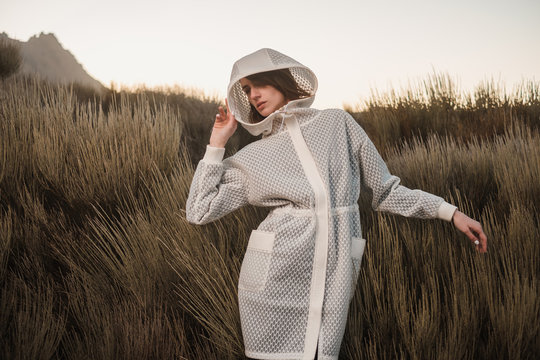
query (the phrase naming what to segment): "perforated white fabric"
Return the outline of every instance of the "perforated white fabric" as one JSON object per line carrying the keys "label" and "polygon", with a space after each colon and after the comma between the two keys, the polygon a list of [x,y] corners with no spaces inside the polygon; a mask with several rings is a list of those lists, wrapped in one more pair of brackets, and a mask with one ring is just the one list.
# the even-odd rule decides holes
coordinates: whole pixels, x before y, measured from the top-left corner
{"label": "perforated white fabric", "polygon": [[[220,161],[217,148],[208,147],[206,156],[198,163],[186,204],[186,219],[193,224],[207,224],[247,204],[272,207],[272,211],[251,235],[240,273],[238,294],[242,329],[246,356],[259,359],[312,359],[318,346],[318,359],[337,359],[345,328],[349,304],[354,291],[365,243],[361,230],[358,202],[361,189],[373,192],[372,208],[412,217],[425,218],[442,217],[440,207],[452,207],[441,198],[420,190],[412,190],[400,185],[400,179],[390,174],[383,160],[361,126],[345,111],[337,109],[318,110],[299,105],[283,108],[270,115],[268,130],[261,139],[248,145],[232,156]],[[269,67],[281,62],[288,64],[295,61],[281,54],[264,50],[269,57],[265,63],[257,55],[255,63],[264,63]],[[233,68],[232,82],[242,76],[241,65],[237,62]],[[240,104],[239,94],[232,90],[228,103]],[[274,234],[271,245],[261,234]],[[323,244],[322,252],[316,252],[316,244]],[[315,168],[308,166],[314,160]]]}

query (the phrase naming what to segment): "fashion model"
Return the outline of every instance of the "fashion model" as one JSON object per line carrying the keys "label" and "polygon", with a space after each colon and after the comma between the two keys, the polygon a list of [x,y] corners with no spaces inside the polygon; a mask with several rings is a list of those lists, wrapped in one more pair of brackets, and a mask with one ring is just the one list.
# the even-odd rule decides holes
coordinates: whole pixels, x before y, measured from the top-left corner
{"label": "fashion model", "polygon": [[[348,308],[354,292],[366,241],[362,234],[358,202],[361,190],[372,193],[372,209],[412,217],[450,221],[470,238],[479,252],[487,252],[487,239],[479,222],[470,218],[439,196],[400,185],[400,179],[389,173],[387,166],[361,126],[345,111],[338,109],[319,110],[311,108],[317,88],[317,78],[311,70],[297,61],[275,50],[265,48],[243,57],[234,63],[227,92],[226,110],[220,106],[204,158],[197,164],[186,205],[186,219],[193,224],[207,224],[247,204],[272,208],[267,217],[251,233],[239,275],[238,294],[240,317],[246,356],[257,359],[310,359],[337,360],[346,324]],[[237,128],[238,122],[254,136],[262,134],[261,139],[247,145],[232,156],[224,159],[225,145]]]}

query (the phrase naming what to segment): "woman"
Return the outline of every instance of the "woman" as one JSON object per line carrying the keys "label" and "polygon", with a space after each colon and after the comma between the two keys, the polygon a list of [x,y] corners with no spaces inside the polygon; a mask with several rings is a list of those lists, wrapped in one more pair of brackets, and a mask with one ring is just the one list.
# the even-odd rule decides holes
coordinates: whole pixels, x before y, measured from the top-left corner
{"label": "woman", "polygon": [[[353,295],[365,244],[361,231],[358,201],[361,188],[371,192],[373,209],[416,218],[439,218],[451,222],[476,243],[476,250],[487,252],[487,239],[480,224],[437,196],[420,190],[411,190],[399,184],[400,179],[390,174],[384,162],[362,128],[347,112],[337,109],[316,110],[311,108],[317,88],[317,79],[310,69],[291,58],[272,49],[261,49],[240,59],[234,64],[227,95],[227,113],[220,107],[206,152],[196,169],[186,205],[186,219],[195,224],[204,224],[213,221],[246,204],[273,208],[264,221],[251,233],[239,276],[238,291],[241,322],[246,356],[259,359],[315,359],[337,359],[345,328],[349,303]],[[263,134],[262,138],[246,146],[229,158],[223,159],[225,144],[236,129],[238,121],[253,135]]]}

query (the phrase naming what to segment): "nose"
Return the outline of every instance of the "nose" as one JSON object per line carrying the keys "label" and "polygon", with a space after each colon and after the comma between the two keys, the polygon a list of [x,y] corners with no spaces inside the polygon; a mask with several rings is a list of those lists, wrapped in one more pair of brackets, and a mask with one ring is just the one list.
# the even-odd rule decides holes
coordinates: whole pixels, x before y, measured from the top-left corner
{"label": "nose", "polygon": [[258,87],[253,86],[250,90],[250,96],[252,100],[257,100],[261,95]]}

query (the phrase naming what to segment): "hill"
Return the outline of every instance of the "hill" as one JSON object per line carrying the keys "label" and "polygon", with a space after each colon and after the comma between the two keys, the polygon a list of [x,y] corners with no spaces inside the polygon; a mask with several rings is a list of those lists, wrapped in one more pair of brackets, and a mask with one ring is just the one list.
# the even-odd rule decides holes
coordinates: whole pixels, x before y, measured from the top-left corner
{"label": "hill", "polygon": [[21,50],[22,60],[21,72],[27,74],[38,74],[39,76],[52,82],[65,83],[69,83],[76,82],[100,91],[105,87],[98,81],[89,75],[82,65],[77,60],[73,54],[62,46],[54,34],[50,33],[46,34],[42,32],[39,35],[33,36],[26,42],[12,39],[5,33],[0,33],[0,39],[5,39],[19,44]]}

